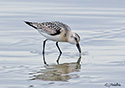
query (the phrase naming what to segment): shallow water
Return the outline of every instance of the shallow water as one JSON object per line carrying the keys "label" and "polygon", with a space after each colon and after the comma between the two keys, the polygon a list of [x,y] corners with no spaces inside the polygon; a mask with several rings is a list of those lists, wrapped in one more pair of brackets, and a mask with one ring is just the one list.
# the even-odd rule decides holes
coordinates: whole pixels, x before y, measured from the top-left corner
{"label": "shallow water", "polygon": [[[124,0],[93,0],[95,1],[89,0],[81,0],[83,1],[70,0],[66,1],[62,0],[37,0],[33,1],[29,0],[23,0],[19,1],[15,0],[1,0],[0,3],[0,64],[0,87],[3,88],[62,88],[66,87],[66,88],[70,87],[74,88],[78,87],[81,88],[85,87],[86,88],[104,88],[108,87],[115,88],[115,87],[120,88],[125,88],[125,80],[124,76],[125,72],[125,24],[125,9]],[[48,41],[46,46],[46,60],[49,65],[44,65],[43,63],[41,49],[42,51],[42,43],[45,38],[39,34],[36,30],[28,26],[23,22],[24,20],[31,21],[41,22],[46,21],[60,21],[65,23],[69,25],[73,31],[77,32],[80,36],[81,40],[80,44],[82,49],[81,63],[76,63],[79,58],[78,52],[75,46],[67,43],[59,43],[63,53],[60,58],[60,62],[58,65],[56,62],[59,54],[54,42]],[[119,85],[109,85],[114,83],[115,84],[121,84]]]}

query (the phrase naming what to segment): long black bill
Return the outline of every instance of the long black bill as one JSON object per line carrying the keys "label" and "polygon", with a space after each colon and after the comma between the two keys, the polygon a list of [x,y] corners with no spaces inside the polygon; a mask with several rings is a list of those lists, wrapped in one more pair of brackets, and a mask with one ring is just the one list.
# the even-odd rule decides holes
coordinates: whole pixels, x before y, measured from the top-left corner
{"label": "long black bill", "polygon": [[81,49],[79,43],[76,44],[76,45],[79,51],[79,53],[81,53]]}

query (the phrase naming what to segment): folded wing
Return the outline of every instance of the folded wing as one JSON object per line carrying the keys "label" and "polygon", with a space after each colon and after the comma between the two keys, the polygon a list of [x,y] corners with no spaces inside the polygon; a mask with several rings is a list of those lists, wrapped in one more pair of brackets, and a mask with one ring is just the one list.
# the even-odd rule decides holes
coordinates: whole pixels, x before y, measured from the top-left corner
{"label": "folded wing", "polygon": [[50,35],[56,35],[60,34],[63,29],[64,31],[67,25],[64,24],[60,22],[45,22],[41,23],[33,22],[29,22],[25,21],[25,23],[31,26],[36,29],[38,29],[38,31],[46,33]]}

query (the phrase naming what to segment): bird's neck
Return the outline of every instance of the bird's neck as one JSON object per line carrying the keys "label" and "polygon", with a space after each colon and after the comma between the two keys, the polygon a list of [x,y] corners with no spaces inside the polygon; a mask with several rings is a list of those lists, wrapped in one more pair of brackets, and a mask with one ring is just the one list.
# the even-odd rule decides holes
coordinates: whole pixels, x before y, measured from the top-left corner
{"label": "bird's neck", "polygon": [[73,35],[75,33],[71,32],[70,32],[68,36],[68,42],[72,44],[76,44],[75,43]]}

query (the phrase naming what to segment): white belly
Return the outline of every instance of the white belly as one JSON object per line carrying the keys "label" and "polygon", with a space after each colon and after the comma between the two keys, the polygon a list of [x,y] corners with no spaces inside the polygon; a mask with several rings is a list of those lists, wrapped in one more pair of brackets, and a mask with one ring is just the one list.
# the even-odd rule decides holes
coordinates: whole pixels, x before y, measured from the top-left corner
{"label": "white belly", "polygon": [[61,34],[57,35],[50,35],[45,33],[41,33],[40,31],[40,34],[47,38],[49,40],[62,42],[67,42],[66,39],[67,38],[62,37]]}

